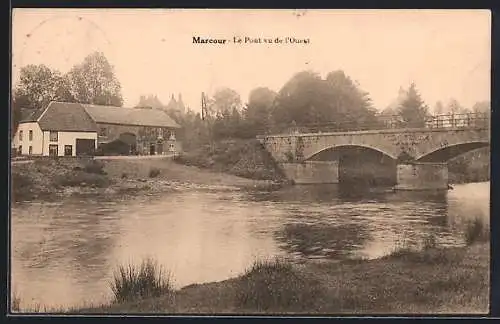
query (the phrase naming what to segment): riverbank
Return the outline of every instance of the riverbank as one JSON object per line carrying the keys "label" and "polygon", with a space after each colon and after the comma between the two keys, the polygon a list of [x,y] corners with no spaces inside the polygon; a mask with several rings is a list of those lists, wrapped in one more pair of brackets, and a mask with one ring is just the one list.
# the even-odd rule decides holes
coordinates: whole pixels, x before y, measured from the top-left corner
{"label": "riverbank", "polygon": [[489,270],[490,254],[489,243],[481,242],[467,247],[453,248],[430,248],[422,252],[401,251],[377,260],[310,263],[300,265],[281,263],[259,264],[239,277],[219,282],[191,285],[164,296],[125,303],[110,304],[97,307],[74,309],[69,312],[86,313],[135,313],[206,314],[359,314],[432,314],[443,313],[450,314],[487,313],[489,308],[489,289],[490,283]]}
{"label": "riverbank", "polygon": [[218,141],[213,143],[213,147],[206,145],[192,151],[184,153],[176,157],[175,161],[179,164],[190,166],[195,166],[200,168],[233,175],[249,179],[258,180],[266,180],[276,182],[282,182],[286,181],[286,177],[281,169],[271,156],[257,140],[247,140],[235,139],[233,140]]}
{"label": "riverbank", "polygon": [[186,187],[196,186],[207,187],[255,188],[261,189],[278,187],[283,184],[270,180],[254,180],[233,175],[201,169],[197,167],[183,165],[173,162],[171,158],[162,159],[112,160],[87,160],[65,159],[54,160],[50,159],[36,160],[31,163],[12,164],[12,195],[13,201],[31,200],[50,200],[69,196],[88,195],[98,195],[107,196],[127,194],[169,192]]}

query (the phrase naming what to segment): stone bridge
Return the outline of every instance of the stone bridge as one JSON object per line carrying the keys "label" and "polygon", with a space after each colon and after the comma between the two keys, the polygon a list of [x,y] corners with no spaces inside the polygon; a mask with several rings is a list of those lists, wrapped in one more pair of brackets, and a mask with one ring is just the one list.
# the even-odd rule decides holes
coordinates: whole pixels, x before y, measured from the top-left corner
{"label": "stone bridge", "polygon": [[298,133],[258,136],[259,140],[282,167],[288,177],[298,183],[339,183],[339,160],[316,161],[315,157],[327,152],[340,152],[348,148],[360,148],[370,151],[375,151],[394,162],[397,182],[395,188],[408,190],[421,189],[448,189],[448,180],[447,161],[466,152],[491,145],[489,127],[456,127],[454,128],[439,128],[393,129],[358,131],[318,133]]}

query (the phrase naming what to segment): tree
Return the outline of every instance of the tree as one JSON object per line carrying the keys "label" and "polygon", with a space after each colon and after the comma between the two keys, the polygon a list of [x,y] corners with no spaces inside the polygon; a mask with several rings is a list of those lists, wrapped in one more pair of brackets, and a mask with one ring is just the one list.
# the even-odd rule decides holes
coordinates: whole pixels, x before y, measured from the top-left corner
{"label": "tree", "polygon": [[232,89],[228,88],[222,88],[217,90],[213,96],[209,101],[208,106],[209,104],[209,113],[217,115],[226,114],[231,114],[234,109],[241,111],[242,107],[242,103],[240,95]]}
{"label": "tree", "polygon": [[441,101],[437,101],[434,107],[433,112],[434,110],[434,115],[440,115],[444,114],[445,110],[445,109],[442,102]]}
{"label": "tree", "polygon": [[491,105],[489,101],[480,101],[482,102],[477,102],[473,105],[472,110],[476,115],[476,123],[477,125],[488,126],[490,125],[491,113]]}
{"label": "tree", "polygon": [[113,66],[107,60],[103,53],[95,52],[86,57],[82,63],[74,66],[68,74],[71,92],[77,102],[82,103],[100,105],[122,106],[123,102],[120,83],[115,75]]}
{"label": "tree", "polygon": [[468,111],[467,109],[462,106],[461,105],[456,99],[452,98],[449,102],[447,108],[448,113],[452,114],[456,114],[467,113]]}
{"label": "tree", "polygon": [[57,70],[53,70],[43,64],[41,65],[28,65],[20,69],[20,79],[15,88],[14,96],[18,103],[21,98],[24,106],[33,110],[44,108],[51,101],[74,101],[74,98],[70,95],[68,79]]}
{"label": "tree", "polygon": [[377,126],[376,111],[373,107],[369,94],[361,89],[360,88],[358,83],[354,81],[341,70],[337,70],[329,73],[326,78],[330,90],[334,97],[334,105],[332,110],[336,112],[342,119],[347,121],[354,127],[372,128]]}
{"label": "tree", "polygon": [[400,120],[400,126],[403,127],[415,127],[413,128],[425,127],[428,114],[428,108],[425,104],[417,90],[415,83],[411,83],[411,84],[406,94],[406,97],[400,105],[398,109],[398,113]]}
{"label": "tree", "polygon": [[335,127],[340,129],[348,127],[356,128],[371,122],[376,122],[376,115],[367,93],[361,90],[356,82],[352,81],[343,71],[334,71],[328,74],[324,81],[317,73],[310,71],[304,71],[296,74],[287,82],[279,92],[275,102],[275,108],[273,112],[273,118],[276,123],[289,126],[294,120],[298,126],[314,124],[336,123]]}
{"label": "tree", "polygon": [[269,131],[273,127],[272,114],[272,110],[277,93],[265,87],[259,87],[250,92],[248,104],[246,106],[243,111],[245,122],[245,126],[248,136],[254,136],[258,134],[263,134]]}
{"label": "tree", "polygon": [[491,111],[491,105],[489,101],[479,101],[481,102],[477,102],[473,105],[472,110],[475,113],[488,113],[488,115]]}
{"label": "tree", "polygon": [[279,92],[276,98],[276,106],[273,112],[273,118],[277,125],[281,125],[285,126],[290,125],[294,122],[299,126],[315,123],[322,119],[321,113],[325,111],[327,93],[327,89],[326,85],[318,74],[311,71],[304,71],[296,74],[285,84]]}

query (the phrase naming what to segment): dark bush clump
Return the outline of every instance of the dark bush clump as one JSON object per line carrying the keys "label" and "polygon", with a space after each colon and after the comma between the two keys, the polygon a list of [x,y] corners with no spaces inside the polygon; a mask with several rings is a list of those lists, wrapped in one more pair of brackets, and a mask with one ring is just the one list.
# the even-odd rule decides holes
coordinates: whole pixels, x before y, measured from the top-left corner
{"label": "dark bush clump", "polygon": [[295,270],[291,264],[276,258],[274,261],[261,261],[255,262],[251,268],[247,270],[242,279],[236,298],[236,302],[237,306],[243,309],[249,309],[261,311],[275,311],[280,312],[293,311],[298,311],[306,309],[312,310],[318,298],[322,298],[323,291],[319,283],[307,278],[296,270]]}
{"label": "dark bush clump", "polygon": [[475,217],[474,219],[467,222],[464,232],[465,243],[469,246],[477,242],[483,242],[489,240],[489,227],[485,223],[480,217]]}
{"label": "dark bush clump", "polygon": [[173,283],[169,273],[166,273],[163,268],[151,259],[145,259],[139,267],[132,264],[119,266],[114,273],[113,280],[110,284],[114,297],[114,302],[118,303],[165,295],[172,295],[174,291]]}
{"label": "dark bush clump", "polygon": [[104,170],[104,166],[105,166],[103,162],[96,160],[92,160],[89,162],[85,163],[85,164],[83,168],[85,172],[95,174],[106,174]]}
{"label": "dark bush clump", "polygon": [[160,170],[157,168],[151,168],[149,171],[149,176],[150,178],[154,178],[158,176],[160,174]]}
{"label": "dark bush clump", "polygon": [[83,187],[88,186],[93,187],[104,188],[110,185],[110,180],[105,176],[101,174],[88,173],[79,171],[75,172],[72,172],[60,175],[54,177],[53,182],[55,186],[60,187]]}

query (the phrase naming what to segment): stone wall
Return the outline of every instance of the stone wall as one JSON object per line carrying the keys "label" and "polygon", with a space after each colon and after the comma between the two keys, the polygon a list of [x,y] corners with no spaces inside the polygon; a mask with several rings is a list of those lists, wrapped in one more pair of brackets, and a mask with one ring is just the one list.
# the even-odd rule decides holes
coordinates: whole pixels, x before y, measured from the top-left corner
{"label": "stone wall", "polygon": [[446,163],[415,163],[413,164],[401,164],[397,166],[397,184],[395,189],[402,190],[418,190],[439,189],[448,190],[448,169]]}
{"label": "stone wall", "polygon": [[266,148],[278,162],[286,162],[308,160],[316,154],[326,149],[345,146],[356,146],[374,149],[396,160],[403,152],[417,160],[437,150],[451,146],[469,143],[490,143],[490,134],[488,129],[411,129],[409,130],[396,130],[362,131],[338,133],[329,133],[272,135],[259,138]]}
{"label": "stone wall", "polygon": [[282,163],[281,166],[287,178],[294,181],[297,184],[315,184],[338,183],[338,161],[306,161],[302,163]]}

